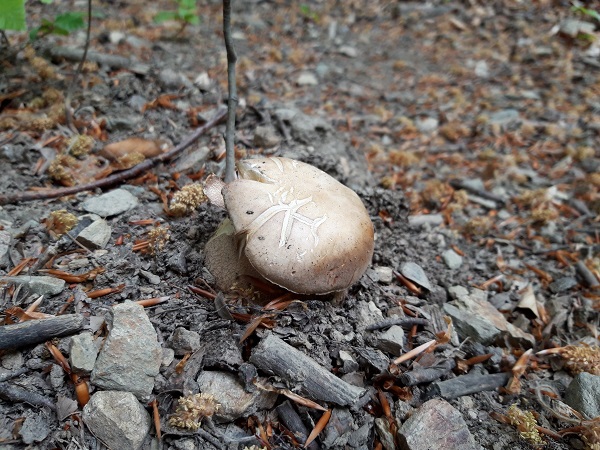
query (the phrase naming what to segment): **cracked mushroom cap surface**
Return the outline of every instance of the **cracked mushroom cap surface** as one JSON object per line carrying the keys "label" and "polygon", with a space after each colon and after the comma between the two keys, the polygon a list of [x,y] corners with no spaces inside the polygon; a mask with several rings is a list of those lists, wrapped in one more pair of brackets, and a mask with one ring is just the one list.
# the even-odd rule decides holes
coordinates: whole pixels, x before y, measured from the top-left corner
{"label": "cracked mushroom cap surface", "polygon": [[374,246],[374,229],[366,208],[356,193],[316,167],[291,159],[279,157],[240,160],[237,164],[239,178],[225,186],[222,191],[226,207],[243,251],[251,264],[264,278],[290,291],[300,294],[324,294],[344,290],[358,280],[370,265]]}

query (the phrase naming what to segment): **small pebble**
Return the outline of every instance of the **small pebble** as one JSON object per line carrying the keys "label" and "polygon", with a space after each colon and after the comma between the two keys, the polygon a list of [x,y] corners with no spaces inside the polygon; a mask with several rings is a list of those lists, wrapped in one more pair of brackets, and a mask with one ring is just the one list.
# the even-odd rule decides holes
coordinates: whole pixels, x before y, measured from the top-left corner
{"label": "small pebble", "polygon": [[442,253],[442,257],[445,263],[449,269],[454,270],[460,268],[462,264],[463,260],[462,256],[461,256],[452,249],[449,249]]}

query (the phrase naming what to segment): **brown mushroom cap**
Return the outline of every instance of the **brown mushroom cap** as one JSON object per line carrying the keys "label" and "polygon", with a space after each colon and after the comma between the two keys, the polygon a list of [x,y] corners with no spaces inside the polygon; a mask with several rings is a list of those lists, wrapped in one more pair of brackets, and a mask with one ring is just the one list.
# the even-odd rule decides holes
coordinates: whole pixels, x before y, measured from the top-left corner
{"label": "brown mushroom cap", "polygon": [[264,278],[290,291],[301,294],[324,294],[345,289],[358,280],[370,264],[374,246],[374,235],[373,226],[366,209],[356,193],[322,171],[310,165],[292,159],[272,157],[239,161],[237,165],[240,178],[226,185],[223,189],[225,204],[237,235],[241,238],[244,253],[251,264]]}

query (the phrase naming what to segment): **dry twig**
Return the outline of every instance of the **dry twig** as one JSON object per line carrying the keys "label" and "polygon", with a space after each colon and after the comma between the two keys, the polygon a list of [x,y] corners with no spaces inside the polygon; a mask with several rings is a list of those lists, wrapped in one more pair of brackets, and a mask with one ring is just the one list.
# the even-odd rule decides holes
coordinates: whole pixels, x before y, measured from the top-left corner
{"label": "dry twig", "polygon": [[49,199],[56,198],[98,188],[104,188],[118,184],[142,174],[159,163],[168,162],[192,144],[207,131],[219,123],[225,116],[225,110],[219,110],[213,118],[195,131],[177,146],[168,152],[147,160],[127,170],[115,174],[106,178],[82,185],[64,188],[52,189],[44,191],[30,192],[18,192],[0,195],[0,205],[42,199]]}

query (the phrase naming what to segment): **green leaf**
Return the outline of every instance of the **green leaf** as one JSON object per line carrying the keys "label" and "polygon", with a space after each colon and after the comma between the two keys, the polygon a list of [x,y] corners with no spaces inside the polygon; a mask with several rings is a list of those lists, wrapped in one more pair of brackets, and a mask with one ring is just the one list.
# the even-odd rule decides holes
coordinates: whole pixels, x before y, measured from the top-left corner
{"label": "green leaf", "polygon": [[40,3],[47,4],[52,4],[53,2],[53,0],[39,0],[42,2]]}
{"label": "green leaf", "polygon": [[196,8],[196,0],[179,0],[178,2],[180,6],[188,9],[192,9],[195,10]]}
{"label": "green leaf", "polygon": [[177,20],[178,17],[176,13],[171,11],[161,11],[156,14],[153,19],[155,23],[160,23],[169,20]]}
{"label": "green leaf", "polygon": [[200,19],[196,13],[186,16],[185,21],[190,24],[193,25],[197,25],[200,23]]}
{"label": "green leaf", "polygon": [[61,14],[55,17],[54,24],[55,28],[61,29],[61,30],[66,32],[67,34],[78,29],[83,28],[85,24],[82,13],[76,13],[71,12],[67,13]]}
{"label": "green leaf", "polygon": [[0,30],[14,30],[21,31],[26,29],[25,13],[24,0],[0,0]]}

